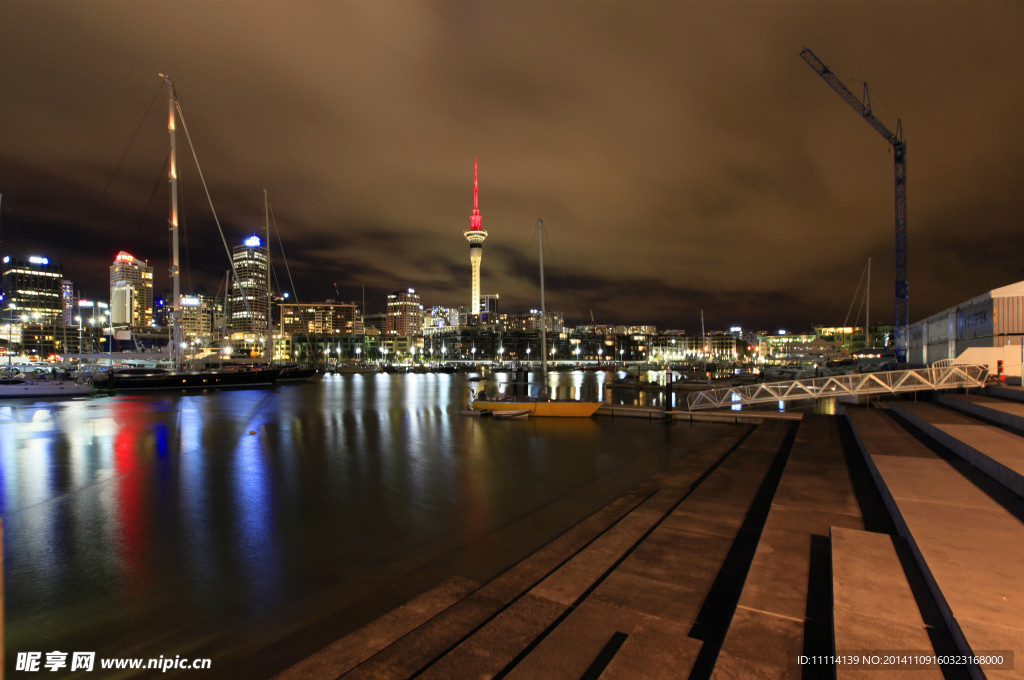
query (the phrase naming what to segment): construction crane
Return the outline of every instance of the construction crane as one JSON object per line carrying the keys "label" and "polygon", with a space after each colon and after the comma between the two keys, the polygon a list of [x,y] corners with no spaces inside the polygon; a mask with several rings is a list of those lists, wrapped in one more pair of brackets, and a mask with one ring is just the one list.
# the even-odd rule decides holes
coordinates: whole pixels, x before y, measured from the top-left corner
{"label": "construction crane", "polygon": [[880,134],[889,142],[893,149],[895,169],[895,253],[896,269],[895,292],[895,350],[897,362],[906,362],[908,351],[909,313],[909,286],[907,276],[906,172],[906,143],[903,138],[902,122],[898,120],[895,134],[879,118],[872,113],[867,85],[865,82],[862,99],[853,94],[823,62],[808,48],[801,50],[800,56],[855,110]]}

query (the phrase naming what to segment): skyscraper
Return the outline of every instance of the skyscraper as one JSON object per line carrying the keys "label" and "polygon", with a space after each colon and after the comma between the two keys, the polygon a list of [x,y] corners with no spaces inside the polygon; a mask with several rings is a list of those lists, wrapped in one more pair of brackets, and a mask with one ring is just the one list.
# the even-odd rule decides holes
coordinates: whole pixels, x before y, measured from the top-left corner
{"label": "skyscraper", "polygon": [[419,335],[422,331],[422,320],[423,312],[419,295],[415,293],[414,289],[410,288],[407,292],[403,291],[392,292],[388,297],[387,306],[386,333],[404,336]]}
{"label": "skyscraper", "polygon": [[480,266],[482,254],[482,245],[488,234],[482,227],[482,219],[479,209],[478,191],[479,187],[477,158],[474,158],[474,205],[472,214],[470,218],[470,228],[463,233],[470,245],[470,253],[472,285],[470,313],[477,316],[480,312]]}
{"label": "skyscraper", "polygon": [[34,322],[50,323],[63,318],[63,278],[61,266],[44,257],[38,256],[25,257],[5,256],[3,260],[2,275],[3,304],[7,318],[23,317]]}
{"label": "skyscraper", "polygon": [[111,323],[115,325],[127,325],[135,327],[151,326],[153,322],[153,271],[146,261],[135,259],[130,253],[120,251],[109,269],[110,281],[110,301]]}
{"label": "skyscraper", "polygon": [[263,245],[260,238],[254,235],[245,240],[242,245],[233,247],[232,259],[237,278],[233,284],[230,300],[230,326],[233,334],[252,334],[260,338],[265,337],[267,332],[269,297],[268,291],[269,269],[269,248]]}

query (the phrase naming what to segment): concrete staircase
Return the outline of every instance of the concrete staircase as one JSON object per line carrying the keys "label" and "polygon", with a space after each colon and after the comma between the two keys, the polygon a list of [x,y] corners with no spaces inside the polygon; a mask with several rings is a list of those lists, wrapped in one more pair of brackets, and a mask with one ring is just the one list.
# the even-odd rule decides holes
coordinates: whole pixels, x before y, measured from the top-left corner
{"label": "concrete staircase", "polygon": [[[1017,486],[1022,467],[1010,452],[1023,441],[1020,435],[935,403],[900,403],[891,410],[853,409],[847,418],[811,414],[800,421],[727,426],[709,445],[683,458],[488,584],[478,584],[456,576],[277,676],[282,679],[389,678],[670,678],[959,677],[1024,678],[1024,511]],[[1015,651],[1001,667],[937,666],[928,656]],[[867,662],[888,656],[915,657],[889,672]],[[835,653],[860,659],[860,664],[834,664]],[[955,449],[972,458],[973,465],[948,453]],[[927,439],[925,424],[933,423],[935,441]]]}
{"label": "concrete staircase", "polygon": [[[849,417],[865,459],[900,535],[905,540],[954,641],[956,653],[964,656],[1003,655],[1004,664],[981,667],[970,663],[964,667],[973,677],[1024,678],[1024,664],[1007,660],[1014,652],[1019,656],[1024,650],[1024,507],[1021,497],[1021,473],[1024,469],[1024,438],[962,412],[977,409],[989,398],[943,398],[944,402],[963,411],[931,403],[894,402],[888,414],[881,409],[849,411]],[[985,408],[992,413],[1002,413],[1006,404],[988,404]]]}

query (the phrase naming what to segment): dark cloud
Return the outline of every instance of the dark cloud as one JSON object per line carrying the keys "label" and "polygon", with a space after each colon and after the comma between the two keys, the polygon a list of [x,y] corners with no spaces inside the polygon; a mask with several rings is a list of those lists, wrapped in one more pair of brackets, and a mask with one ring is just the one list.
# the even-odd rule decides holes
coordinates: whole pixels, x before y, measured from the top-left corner
{"label": "dark cloud", "polygon": [[[165,100],[158,72],[173,75],[196,153],[229,244],[263,227],[263,189],[268,189],[297,292],[306,298],[366,299],[369,312],[382,309],[386,291],[415,287],[426,304],[466,304],[469,292],[467,229],[472,199],[472,159],[479,156],[484,227],[483,290],[501,294],[503,308],[527,309],[537,304],[535,220],[543,217],[552,250],[552,304],[582,319],[694,329],[703,309],[709,326],[792,327],[843,322],[867,258],[872,257],[872,317],[891,317],[894,249],[892,156],[887,144],[797,56],[804,45],[812,48],[856,93],[869,80],[875,112],[892,128],[902,118],[908,142],[908,196],[911,316],[916,319],[1021,277],[1019,188],[1024,180],[1024,94],[1018,86],[1024,75],[1024,5],[1014,2],[544,2],[299,2],[10,2],[0,4],[0,127],[4,133],[0,170],[4,250],[46,250],[93,296],[105,290],[108,264],[121,248],[152,261],[158,277],[167,270]],[[215,291],[228,263],[183,140],[180,142],[191,279]]]}

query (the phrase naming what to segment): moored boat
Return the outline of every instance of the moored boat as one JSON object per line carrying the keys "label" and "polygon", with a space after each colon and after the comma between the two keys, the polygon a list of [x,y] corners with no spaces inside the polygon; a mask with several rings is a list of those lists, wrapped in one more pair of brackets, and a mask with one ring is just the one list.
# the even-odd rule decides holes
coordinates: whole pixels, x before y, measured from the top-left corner
{"label": "moored boat", "polygon": [[[495,412],[512,411],[525,411],[530,415],[540,417],[591,417],[603,403],[596,401],[554,400],[547,398],[547,352],[541,351],[545,358],[541,363],[543,377],[540,388],[540,393],[537,398],[525,397],[514,397],[506,399],[490,399],[483,393],[472,402],[472,409]],[[544,288],[542,220],[538,220],[538,229],[541,311],[541,349],[546,348],[546,313]]]}
{"label": "moored boat", "polygon": [[85,396],[94,393],[93,386],[87,381],[68,380],[57,378],[36,378],[20,375],[12,377],[0,378],[0,398],[33,398],[44,397],[48,398],[57,397]]}
{"label": "moored boat", "polygon": [[499,413],[524,411],[531,416],[538,417],[591,417],[603,403],[595,402],[568,400],[549,400],[520,398],[509,400],[478,398],[473,403],[473,409],[484,411],[491,411],[497,418]]}
{"label": "moored boat", "polygon": [[148,390],[183,390],[229,388],[268,388],[273,386],[281,370],[274,368],[232,368],[220,370],[178,371],[156,368],[128,368],[111,370],[104,378],[96,380],[97,387],[113,391]]}
{"label": "moored boat", "polygon": [[[181,319],[181,305],[178,221],[178,178],[175,133],[177,126],[175,121],[181,118],[173,83],[169,76],[161,75],[167,85],[169,104],[168,129],[170,144],[168,175],[171,193],[169,215],[171,238],[171,282],[172,286],[171,315],[171,358],[174,369],[156,368],[123,368],[110,370],[104,378],[96,378],[96,386],[114,391],[137,390],[181,390],[227,388],[261,388],[272,387],[280,372],[277,368],[231,366],[198,370],[188,370],[183,367],[183,333]],[[181,128],[188,134],[183,119]]]}
{"label": "moored boat", "polygon": [[323,372],[314,367],[295,365],[278,365],[279,373],[277,377],[277,383],[313,382],[323,377]]}

